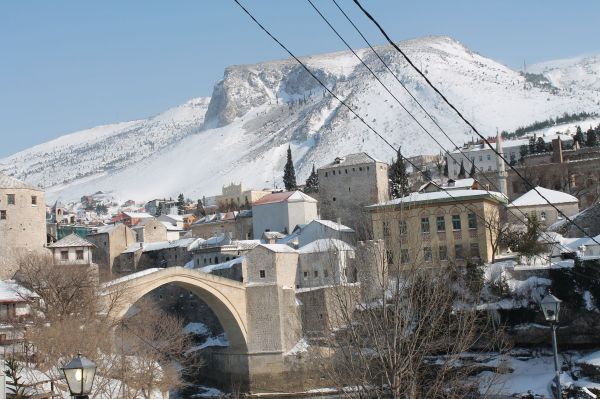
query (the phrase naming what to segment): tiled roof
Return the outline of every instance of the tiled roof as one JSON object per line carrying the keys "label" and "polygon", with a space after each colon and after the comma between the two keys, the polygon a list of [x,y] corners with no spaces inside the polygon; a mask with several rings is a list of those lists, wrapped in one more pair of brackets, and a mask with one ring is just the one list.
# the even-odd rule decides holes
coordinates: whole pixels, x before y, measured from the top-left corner
{"label": "tiled roof", "polygon": [[287,245],[283,244],[260,244],[260,246],[264,247],[273,252],[284,253],[297,253],[297,251],[291,247]]}
{"label": "tiled roof", "polygon": [[27,184],[19,180],[9,176],[0,173],[0,188],[5,189],[27,189],[31,190],[42,191],[40,188]]}
{"label": "tiled roof", "polygon": [[95,247],[95,245],[77,235],[73,233],[52,244],[48,245],[48,248],[57,248],[78,247]]}
{"label": "tiled roof", "polygon": [[319,169],[335,167],[342,166],[350,166],[364,164],[371,164],[375,162],[380,162],[364,152],[359,153],[350,154],[338,157],[332,162],[326,165],[319,168]]}

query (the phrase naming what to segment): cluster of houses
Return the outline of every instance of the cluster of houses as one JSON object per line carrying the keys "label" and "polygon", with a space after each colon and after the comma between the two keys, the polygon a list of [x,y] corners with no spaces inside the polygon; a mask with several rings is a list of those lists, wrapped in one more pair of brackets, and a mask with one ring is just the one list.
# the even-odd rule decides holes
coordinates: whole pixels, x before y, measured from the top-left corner
{"label": "cluster of houses", "polygon": [[[202,215],[191,205],[183,213],[173,200],[152,200],[140,209],[127,209],[112,215],[109,222],[57,235],[57,229],[47,229],[46,210],[43,191],[0,173],[0,278],[5,280],[0,287],[0,324],[25,314],[23,295],[14,296],[8,288],[18,265],[18,257],[36,250],[50,252],[55,265],[71,264],[97,268],[101,279],[110,279],[149,268],[183,266],[243,282],[247,262],[265,262],[261,277],[268,281],[270,268],[290,267],[291,262],[296,269],[295,287],[308,303],[317,304],[319,296],[330,286],[358,282],[363,271],[356,253],[367,246],[381,252],[386,263],[394,265],[417,264],[427,267],[452,263],[462,265],[471,260],[490,262],[494,257],[494,232],[488,225],[505,217],[508,223],[523,224],[526,217],[535,214],[546,227],[562,218],[546,201],[547,197],[568,217],[580,212],[578,198],[564,192],[539,187],[509,201],[508,193],[491,191],[475,178],[449,179],[424,184],[403,198],[390,199],[388,165],[363,152],[339,157],[318,169],[319,192],[312,196],[300,191],[244,190],[241,184],[224,187],[222,196],[202,200],[203,210],[213,205],[214,211]],[[57,226],[70,219],[58,201],[50,210],[49,225]],[[14,339],[0,331],[0,345],[5,341],[15,350]],[[240,210],[218,211],[219,204],[235,203]]]}

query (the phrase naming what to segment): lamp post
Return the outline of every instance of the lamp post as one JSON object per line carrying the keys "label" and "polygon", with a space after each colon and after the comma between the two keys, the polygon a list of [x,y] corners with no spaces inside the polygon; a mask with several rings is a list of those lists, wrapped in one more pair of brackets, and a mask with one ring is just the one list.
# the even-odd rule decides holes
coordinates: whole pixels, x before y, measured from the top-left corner
{"label": "lamp post", "polygon": [[550,293],[541,301],[541,307],[546,321],[550,322],[552,327],[552,333],[554,357],[555,373],[555,380],[558,394],[557,398],[562,398],[562,393],[560,381],[560,372],[558,360],[558,355],[556,333],[557,326],[559,315],[560,305],[562,301]]}
{"label": "lamp post", "polygon": [[88,359],[84,357],[83,358],[80,353],[68,363],[61,368],[61,370],[67,382],[71,396],[76,399],[88,399],[88,396],[91,391],[92,386],[96,371],[96,365]]}

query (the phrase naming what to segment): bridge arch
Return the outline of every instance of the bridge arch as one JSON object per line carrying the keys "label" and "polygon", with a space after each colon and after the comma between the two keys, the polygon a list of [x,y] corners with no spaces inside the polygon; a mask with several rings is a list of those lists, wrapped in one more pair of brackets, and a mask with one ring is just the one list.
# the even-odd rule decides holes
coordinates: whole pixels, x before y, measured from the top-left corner
{"label": "bridge arch", "polygon": [[162,269],[149,269],[108,282],[104,284],[102,294],[107,300],[112,293],[119,292],[120,299],[116,305],[115,317],[121,319],[134,304],[145,295],[166,284],[173,284],[189,290],[207,304],[215,314],[227,335],[230,343],[230,350],[246,352],[248,347],[248,333],[246,313],[246,301],[245,288],[242,283],[225,278],[181,267],[170,267]]}

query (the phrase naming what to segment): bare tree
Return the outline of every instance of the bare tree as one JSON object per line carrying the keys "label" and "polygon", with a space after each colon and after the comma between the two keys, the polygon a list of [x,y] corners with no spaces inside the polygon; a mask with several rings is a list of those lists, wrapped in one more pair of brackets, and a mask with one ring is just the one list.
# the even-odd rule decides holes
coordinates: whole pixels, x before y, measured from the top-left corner
{"label": "bare tree", "polygon": [[402,262],[391,255],[409,246],[408,242],[388,240],[387,245],[367,245],[356,257],[360,289],[350,283],[331,287],[334,304],[329,308],[330,329],[324,333],[313,353],[335,386],[354,388],[345,390],[349,396],[370,397],[391,396],[395,398],[451,398],[480,397],[480,391],[490,387],[475,377],[482,367],[472,359],[479,353],[503,347],[502,335],[486,312],[478,311],[476,302],[479,297],[466,288],[464,281],[464,269],[456,266],[451,262],[445,267],[424,262],[422,258]]}
{"label": "bare tree", "polygon": [[[95,382],[92,397],[115,398],[146,398],[156,392],[163,392],[181,387],[183,383],[178,373],[189,371],[199,363],[183,362],[184,354],[191,343],[188,336],[184,333],[179,319],[159,312],[150,305],[142,304],[136,307],[137,313],[120,321],[116,312],[126,298],[126,286],[103,293],[94,269],[87,266],[54,265],[52,257],[41,255],[22,259],[16,277],[23,286],[36,293],[40,297],[30,301],[33,317],[27,324],[25,338],[35,349],[33,360],[36,368],[46,373],[50,379],[57,381],[62,379],[58,367],[67,362],[79,352],[96,363],[98,377]],[[175,368],[175,361],[182,366],[180,370]],[[59,389],[67,389],[58,382]]]}

